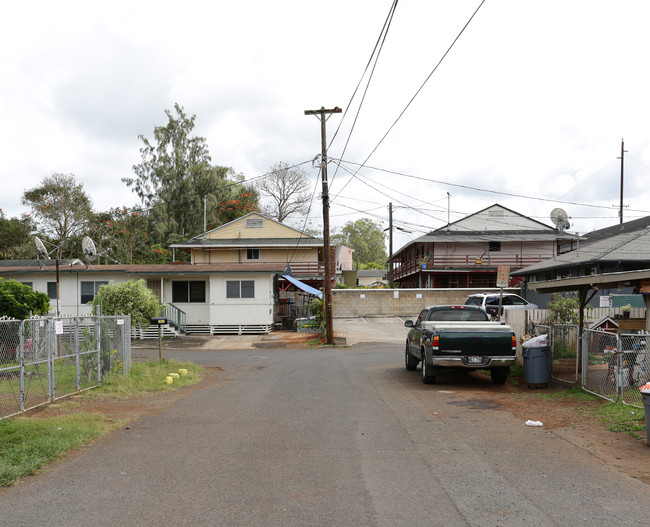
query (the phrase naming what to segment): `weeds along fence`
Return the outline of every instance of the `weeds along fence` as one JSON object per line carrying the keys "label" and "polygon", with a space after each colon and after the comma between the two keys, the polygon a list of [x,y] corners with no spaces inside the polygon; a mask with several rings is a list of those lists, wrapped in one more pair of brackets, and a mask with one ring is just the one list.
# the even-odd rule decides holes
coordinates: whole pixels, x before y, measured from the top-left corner
{"label": "weeds along fence", "polygon": [[38,318],[23,320],[0,320],[0,419],[12,416],[33,408],[53,402],[59,399],[98,386],[109,374],[126,375],[131,367],[131,325],[130,316]]}
{"label": "weeds along fence", "polygon": [[650,334],[623,334],[619,335],[599,330],[583,330],[583,366],[582,381],[584,390],[614,402],[620,400],[625,404],[641,408],[643,407],[642,397],[639,387],[650,381],[648,366],[650,366]]}

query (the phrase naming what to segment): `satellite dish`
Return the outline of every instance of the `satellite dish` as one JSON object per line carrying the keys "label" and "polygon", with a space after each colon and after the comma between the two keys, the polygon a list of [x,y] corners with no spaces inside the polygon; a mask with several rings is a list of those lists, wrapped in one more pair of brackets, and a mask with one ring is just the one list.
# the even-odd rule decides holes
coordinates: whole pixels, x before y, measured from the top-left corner
{"label": "satellite dish", "polygon": [[42,257],[49,258],[48,251],[43,243],[38,237],[34,237],[36,248],[36,259],[38,262],[41,269],[46,269],[45,265],[40,261]]}
{"label": "satellite dish", "polygon": [[39,261],[42,257],[49,258],[49,255],[47,250],[43,242],[37,237],[34,238],[34,239],[36,247],[36,257]]}
{"label": "satellite dish", "polygon": [[570,225],[566,211],[560,208],[556,208],[551,211],[550,218],[558,230],[563,231],[569,229]]}
{"label": "satellite dish", "polygon": [[82,240],[82,246],[84,258],[91,261],[94,260],[97,254],[96,246],[91,238],[86,235]]}

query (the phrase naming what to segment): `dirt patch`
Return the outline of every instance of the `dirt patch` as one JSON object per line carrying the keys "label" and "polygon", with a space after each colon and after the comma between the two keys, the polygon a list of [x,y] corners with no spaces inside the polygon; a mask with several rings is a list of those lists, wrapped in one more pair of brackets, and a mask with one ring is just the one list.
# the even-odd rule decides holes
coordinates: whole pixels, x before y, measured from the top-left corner
{"label": "dirt patch", "polygon": [[[607,429],[607,425],[594,412],[601,405],[607,402],[602,399],[583,401],[572,398],[558,398],[548,399],[539,396],[543,394],[565,391],[570,387],[554,380],[548,388],[540,389],[530,389],[522,377],[513,379],[517,385],[508,382],[499,392],[484,392],[488,399],[524,422],[528,420],[541,421],[544,427],[552,430],[569,442],[589,452],[604,463],[620,472],[650,484],[650,446],[646,444],[646,432],[643,430],[635,432],[636,437],[624,432],[612,432]],[[643,415],[644,410],[628,406],[630,412]]]}

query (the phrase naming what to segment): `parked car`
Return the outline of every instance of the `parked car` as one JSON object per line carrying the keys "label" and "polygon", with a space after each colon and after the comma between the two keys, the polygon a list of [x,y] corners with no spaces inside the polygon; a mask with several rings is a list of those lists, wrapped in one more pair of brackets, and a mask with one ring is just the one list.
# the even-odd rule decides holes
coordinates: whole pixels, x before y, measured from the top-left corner
{"label": "parked car", "polygon": [[[481,307],[492,317],[498,317],[499,293],[478,293],[469,296],[465,301],[465,305],[473,305]],[[502,302],[502,315],[505,310],[516,309],[538,309],[537,305],[529,302],[520,296],[512,293],[503,293]]]}

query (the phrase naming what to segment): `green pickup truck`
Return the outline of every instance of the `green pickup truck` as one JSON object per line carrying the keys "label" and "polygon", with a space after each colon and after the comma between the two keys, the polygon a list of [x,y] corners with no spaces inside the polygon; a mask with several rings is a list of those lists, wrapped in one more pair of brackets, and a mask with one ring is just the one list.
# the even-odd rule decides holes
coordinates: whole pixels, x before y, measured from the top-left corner
{"label": "green pickup truck", "polygon": [[404,323],[406,327],[411,328],[406,339],[405,364],[407,370],[414,371],[420,362],[422,363],[422,381],[426,384],[433,384],[440,371],[448,369],[457,370],[489,370],[493,384],[504,384],[516,359],[516,336],[510,327],[491,320],[488,314],[480,307],[468,305],[446,306],[431,306],[423,309],[415,322],[409,320]]}

